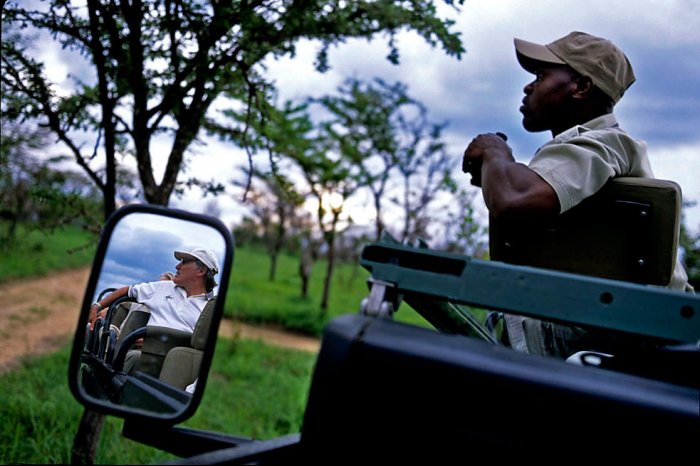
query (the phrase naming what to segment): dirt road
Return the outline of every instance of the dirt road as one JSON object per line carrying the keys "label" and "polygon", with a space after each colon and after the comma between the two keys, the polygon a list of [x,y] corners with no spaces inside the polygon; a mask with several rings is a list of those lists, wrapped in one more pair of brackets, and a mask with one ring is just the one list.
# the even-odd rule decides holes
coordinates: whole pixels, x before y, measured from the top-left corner
{"label": "dirt road", "polygon": [[[10,370],[18,364],[24,356],[42,354],[53,351],[62,346],[72,339],[77,323],[79,310],[89,275],[89,267],[57,273],[36,279],[20,280],[0,284],[0,373]],[[255,327],[227,320],[221,323],[219,335],[230,337],[237,334],[244,338],[261,339],[271,344],[310,351],[318,351],[319,343],[317,339],[291,334],[275,327]]]}

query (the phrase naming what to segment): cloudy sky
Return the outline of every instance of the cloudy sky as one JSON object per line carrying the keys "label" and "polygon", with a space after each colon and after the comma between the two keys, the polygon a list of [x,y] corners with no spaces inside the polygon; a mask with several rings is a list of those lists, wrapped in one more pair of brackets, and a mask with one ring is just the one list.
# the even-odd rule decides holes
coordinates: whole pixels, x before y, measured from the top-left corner
{"label": "cloudy sky", "polygon": [[[521,127],[520,105],[523,87],[532,77],[517,65],[513,45],[513,37],[546,44],[575,30],[605,37],[616,43],[629,56],[638,79],[614,110],[622,127],[648,144],[651,163],[657,177],[674,180],[682,186],[685,201],[700,201],[700,2],[693,0],[588,0],[584,1],[564,0],[467,0],[458,13],[440,3],[442,12],[456,21],[454,30],[460,32],[466,52],[460,60],[446,56],[439,48],[432,49],[416,34],[403,34],[399,41],[401,60],[399,67],[389,64],[385,58],[388,51],[385,40],[350,41],[330,52],[331,70],[323,75],[314,71],[313,62],[318,43],[300,43],[295,58],[269,62],[269,77],[276,81],[283,100],[333,93],[343,80],[350,76],[365,79],[380,77],[390,82],[401,81],[408,84],[410,94],[428,107],[432,119],[449,123],[445,137],[456,160],[455,173],[468,186],[470,177],[459,173],[459,158],[471,138],[480,133],[499,131],[507,134],[517,159],[526,163],[539,146],[550,138],[549,133],[527,134]],[[233,159],[245,163],[245,156],[234,148],[210,141],[204,146],[197,147],[189,165],[189,175],[207,179],[234,175]],[[700,231],[700,209],[699,205],[686,210],[686,224],[691,230]],[[175,204],[193,210],[199,209],[191,197]],[[60,67],[54,55],[46,58]],[[226,216],[230,212],[222,200]]]}

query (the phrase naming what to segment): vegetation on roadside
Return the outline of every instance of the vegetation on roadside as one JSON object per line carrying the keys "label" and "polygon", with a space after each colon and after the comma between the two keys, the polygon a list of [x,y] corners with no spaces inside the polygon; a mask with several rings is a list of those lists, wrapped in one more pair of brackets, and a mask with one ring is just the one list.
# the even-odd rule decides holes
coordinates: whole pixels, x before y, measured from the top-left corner
{"label": "vegetation on roadside", "polygon": [[[277,271],[275,281],[270,281],[268,277],[269,258],[263,250],[252,246],[247,246],[235,249],[233,271],[226,302],[225,315],[237,319],[253,323],[277,323],[288,329],[313,336],[320,336],[326,323],[339,315],[358,312],[363,298],[367,296],[369,291],[367,280],[370,274],[356,262],[339,264],[334,272],[332,289],[327,312],[323,314],[320,309],[325,261],[321,260],[315,264],[309,286],[308,298],[302,297],[300,292],[299,259],[291,254],[280,254],[277,260]],[[418,314],[407,307],[401,306],[396,316],[397,320],[405,321],[420,325],[428,325]]]}
{"label": "vegetation on roadside", "polygon": [[[197,414],[183,425],[195,428],[219,431],[253,438],[264,439],[299,431],[315,356],[310,353],[268,346],[258,341],[231,339],[219,339],[207,389]],[[0,457],[0,464],[66,464],[70,462],[73,439],[83,408],[71,395],[66,379],[70,347],[66,346],[56,353],[27,360],[22,367],[0,378]],[[160,450],[123,438],[121,432],[123,420],[108,416],[94,463],[103,464],[134,464],[161,463],[177,458]]]}
{"label": "vegetation on roadside", "polygon": [[11,247],[3,248],[0,257],[0,283],[7,280],[43,275],[56,271],[81,267],[92,263],[97,243],[95,235],[75,226],[67,226],[51,230],[41,230],[37,228],[33,228],[27,224],[21,224],[17,227],[18,233]]}

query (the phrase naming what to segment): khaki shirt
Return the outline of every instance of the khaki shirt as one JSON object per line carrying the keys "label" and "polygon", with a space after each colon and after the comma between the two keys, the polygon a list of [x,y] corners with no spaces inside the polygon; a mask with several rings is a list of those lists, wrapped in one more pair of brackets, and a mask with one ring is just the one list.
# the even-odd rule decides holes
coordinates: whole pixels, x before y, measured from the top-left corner
{"label": "khaki shirt", "polygon": [[594,119],[582,125],[576,126],[559,134],[552,140],[541,147],[530,162],[529,167],[543,178],[555,191],[559,199],[562,213],[568,210],[598,191],[610,178],[624,176],[654,178],[647,154],[646,143],[632,138],[620,128],[613,114],[607,114]]}
{"label": "khaki shirt", "polygon": [[[540,148],[528,166],[553,187],[558,197],[562,214],[599,190],[610,178],[624,176],[654,178],[648,157],[646,143],[633,138],[620,128],[613,113],[595,118],[586,123],[571,128],[561,133]],[[692,291],[692,287],[687,283],[687,274],[678,259],[668,288]]]}

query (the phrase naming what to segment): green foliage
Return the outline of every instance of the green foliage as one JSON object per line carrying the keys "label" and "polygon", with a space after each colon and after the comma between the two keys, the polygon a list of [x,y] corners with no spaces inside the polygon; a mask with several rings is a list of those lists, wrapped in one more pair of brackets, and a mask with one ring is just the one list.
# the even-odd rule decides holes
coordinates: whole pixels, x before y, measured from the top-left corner
{"label": "green foliage", "polygon": [[88,265],[92,262],[95,252],[98,237],[79,228],[71,226],[62,228],[49,232],[42,231],[34,226],[23,224],[18,227],[18,239],[8,248],[3,248],[0,257],[0,282],[12,279],[42,275],[52,272]]}
{"label": "green foliage", "polygon": [[[3,395],[0,399],[0,464],[32,463],[37,464],[70,464],[73,439],[83,408],[73,397],[67,385],[67,371],[70,349],[67,345],[62,350],[44,357],[27,359],[20,368],[0,377],[0,391]],[[156,462],[175,458],[160,451],[124,439],[121,435],[121,419],[109,418],[104,426],[96,462],[110,464],[131,464]]]}
{"label": "green foliage", "polygon": [[91,225],[95,231],[100,230],[95,225],[99,216],[99,204],[95,199],[95,193],[88,180],[79,174],[59,169],[59,163],[65,162],[65,157],[60,156],[43,159],[35,154],[44,150],[49,144],[47,132],[9,120],[3,112],[2,119],[0,145],[0,219],[3,223],[0,233],[0,244],[10,247],[17,236],[18,223],[31,221],[44,229],[50,229],[67,224],[75,224]]}
{"label": "green foliage", "polygon": [[[338,153],[347,166],[343,177],[352,177],[360,189],[367,189],[371,194],[376,215],[376,239],[380,238],[384,230],[397,232],[400,239],[414,241],[419,237],[428,238],[427,225],[434,222],[428,208],[436,199],[439,193],[448,193],[452,187],[451,171],[454,164],[446,152],[441,135],[445,125],[429,121],[427,107],[409,96],[407,86],[400,82],[390,84],[380,79],[369,82],[349,78],[338,88],[337,95],[323,97],[317,100],[332,117],[320,124],[323,129],[322,136],[331,141],[325,145]],[[403,224],[392,227],[383,223],[383,212],[388,200],[402,212]]]}

